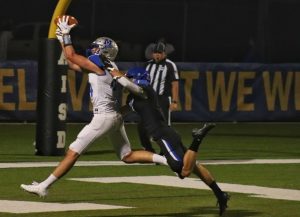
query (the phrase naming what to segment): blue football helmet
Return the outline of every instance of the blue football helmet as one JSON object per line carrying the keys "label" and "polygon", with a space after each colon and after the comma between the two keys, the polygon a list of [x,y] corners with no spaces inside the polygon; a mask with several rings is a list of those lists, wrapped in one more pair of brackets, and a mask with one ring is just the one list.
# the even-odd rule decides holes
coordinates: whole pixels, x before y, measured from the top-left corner
{"label": "blue football helmet", "polygon": [[126,76],[127,77],[133,80],[134,83],[141,86],[146,86],[150,84],[150,77],[149,73],[145,68],[141,67],[135,67],[131,68],[127,71]]}
{"label": "blue football helmet", "polygon": [[106,56],[105,57],[113,62],[118,53],[118,47],[115,41],[110,38],[106,37],[100,37],[93,41],[86,51],[86,56],[89,56],[94,54]]}

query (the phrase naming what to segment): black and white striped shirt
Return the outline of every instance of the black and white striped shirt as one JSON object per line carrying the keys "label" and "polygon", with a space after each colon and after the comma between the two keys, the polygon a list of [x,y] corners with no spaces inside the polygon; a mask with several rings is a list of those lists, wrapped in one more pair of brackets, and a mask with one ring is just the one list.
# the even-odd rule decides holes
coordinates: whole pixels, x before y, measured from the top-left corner
{"label": "black and white striped shirt", "polygon": [[148,61],[146,66],[146,70],[150,73],[150,77],[151,85],[158,95],[172,96],[171,87],[172,87],[171,82],[179,80],[179,76],[176,64],[172,61],[168,59],[166,59],[158,63],[156,63],[153,59],[149,61]]}

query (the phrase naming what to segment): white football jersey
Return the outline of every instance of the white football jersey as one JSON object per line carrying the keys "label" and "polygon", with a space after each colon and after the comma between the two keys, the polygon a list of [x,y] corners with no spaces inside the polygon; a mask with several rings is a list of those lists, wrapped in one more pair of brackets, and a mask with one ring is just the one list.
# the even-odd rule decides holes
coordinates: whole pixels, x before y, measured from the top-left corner
{"label": "white football jersey", "polygon": [[[104,75],[98,75],[94,73],[90,73],[88,74],[90,86],[90,96],[94,111],[96,108],[98,112],[115,112],[117,109],[117,99],[113,90],[111,87],[111,83],[113,79],[111,74],[107,71],[106,70]],[[113,64],[116,69],[118,67],[114,64]]]}

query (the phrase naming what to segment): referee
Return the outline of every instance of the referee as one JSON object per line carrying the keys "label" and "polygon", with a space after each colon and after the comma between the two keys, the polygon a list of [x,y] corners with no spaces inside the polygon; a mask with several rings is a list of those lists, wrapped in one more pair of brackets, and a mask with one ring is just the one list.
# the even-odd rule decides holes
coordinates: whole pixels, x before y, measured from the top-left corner
{"label": "referee", "polygon": [[[158,42],[153,46],[152,55],[152,59],[148,61],[146,65],[146,69],[150,74],[150,79],[151,85],[157,94],[160,106],[164,115],[166,123],[170,126],[171,124],[171,111],[178,109],[179,89],[179,76],[176,64],[167,58],[166,49],[166,45],[162,42]],[[145,131],[145,129],[139,123],[138,127],[139,137],[142,145],[147,151],[156,152],[153,148],[149,137]]]}

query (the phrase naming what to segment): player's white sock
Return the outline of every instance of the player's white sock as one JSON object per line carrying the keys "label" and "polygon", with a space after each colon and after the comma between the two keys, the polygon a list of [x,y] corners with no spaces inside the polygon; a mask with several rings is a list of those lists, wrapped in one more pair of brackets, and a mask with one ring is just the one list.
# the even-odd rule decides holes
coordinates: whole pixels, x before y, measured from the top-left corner
{"label": "player's white sock", "polygon": [[168,165],[167,160],[165,157],[166,156],[162,156],[157,154],[153,154],[153,161],[154,163],[158,163],[164,165]]}
{"label": "player's white sock", "polygon": [[49,177],[42,182],[39,184],[46,187],[44,188],[47,188],[55,182],[58,178],[52,174],[49,176]]}

